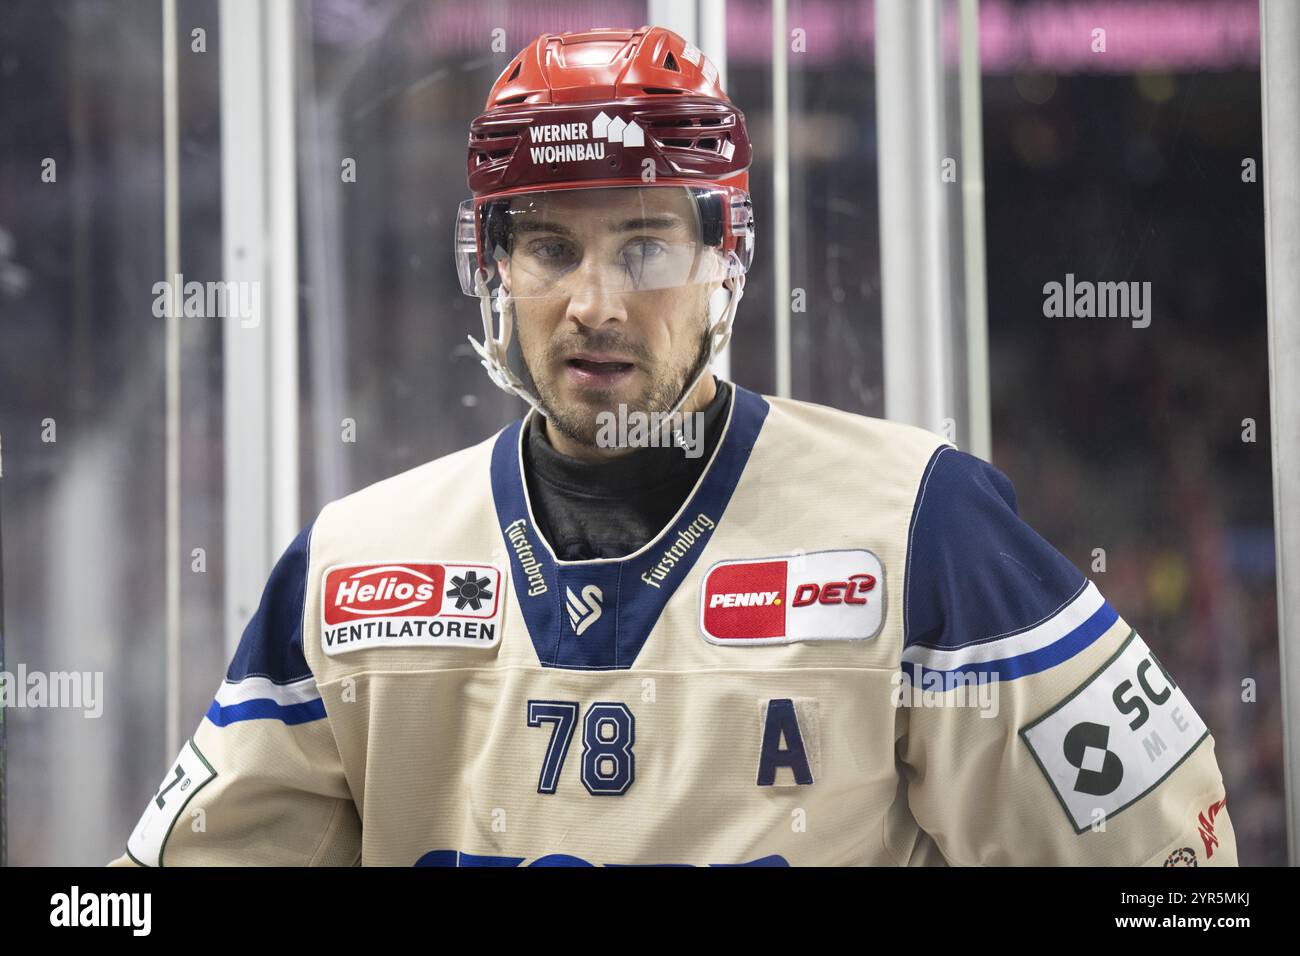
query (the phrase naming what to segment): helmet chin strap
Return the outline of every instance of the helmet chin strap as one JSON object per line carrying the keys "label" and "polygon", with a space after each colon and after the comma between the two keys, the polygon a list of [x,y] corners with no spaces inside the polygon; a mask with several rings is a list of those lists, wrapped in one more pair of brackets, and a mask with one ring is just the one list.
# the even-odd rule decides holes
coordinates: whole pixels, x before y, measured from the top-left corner
{"label": "helmet chin strap", "polygon": [[[467,337],[493,383],[503,390],[524,400],[543,417],[547,417],[539,399],[530,392],[520,379],[508,366],[508,351],[513,329],[513,302],[503,283],[496,289],[497,309],[501,317],[499,335],[494,330],[492,293],[488,286],[488,276],[485,269],[479,268],[475,274],[475,288],[479,298],[485,339],[481,343],[471,335]],[[708,357],[668,414],[674,416],[691,395],[716,355],[729,341],[736,311],[743,294],[745,278],[743,272],[738,271],[729,280],[733,285],[729,288],[725,283],[710,296],[708,337],[710,345]],[[739,261],[734,251],[729,258]]]}
{"label": "helmet chin strap", "polygon": [[728,344],[737,307],[742,297],[745,278],[743,273],[738,272],[733,278],[734,290],[724,285],[714,292],[709,301],[709,326],[708,331],[709,353],[695,377],[684,390],[668,414],[670,420],[675,416],[693,393],[697,385],[708,371],[714,357]]}
{"label": "helmet chin strap", "polygon": [[501,330],[498,336],[494,331],[492,294],[488,287],[486,270],[480,267],[475,274],[475,288],[479,298],[485,340],[480,343],[471,335],[467,337],[493,383],[503,390],[524,400],[543,417],[547,417],[539,401],[524,385],[508,366],[508,348],[511,340],[513,327],[513,305],[503,283],[497,287],[498,308],[501,318]]}

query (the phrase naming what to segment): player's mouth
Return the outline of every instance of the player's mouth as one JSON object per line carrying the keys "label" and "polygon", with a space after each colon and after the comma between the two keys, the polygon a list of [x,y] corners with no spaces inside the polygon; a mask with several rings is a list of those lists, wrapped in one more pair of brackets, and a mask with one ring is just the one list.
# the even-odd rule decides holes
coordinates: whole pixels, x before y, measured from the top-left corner
{"label": "player's mouth", "polygon": [[568,358],[565,362],[566,376],[571,384],[589,388],[609,389],[616,386],[629,378],[635,369],[635,363],[621,360],[618,357],[583,353]]}

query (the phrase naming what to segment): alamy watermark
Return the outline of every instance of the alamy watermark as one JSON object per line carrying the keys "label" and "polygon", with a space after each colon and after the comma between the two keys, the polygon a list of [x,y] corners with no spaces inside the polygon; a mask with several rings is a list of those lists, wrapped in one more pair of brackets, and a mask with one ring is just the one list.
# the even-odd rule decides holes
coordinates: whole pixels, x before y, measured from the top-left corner
{"label": "alamy watermark", "polygon": [[55,893],[50,899],[51,910],[49,920],[51,926],[59,928],[94,927],[118,927],[131,929],[134,936],[148,936],[151,932],[151,892],[82,892],[78,885],[73,885],[67,893]]}
{"label": "alamy watermark", "polygon": [[630,410],[621,402],[616,411],[601,411],[596,416],[597,427],[596,446],[604,448],[680,447],[687,458],[699,458],[703,453],[704,412],[685,413],[649,412]]}
{"label": "alamy watermark", "polygon": [[19,664],[14,672],[0,670],[0,706],[17,709],[24,708],[81,709],[87,718],[98,719],[103,713],[103,672],[57,672],[28,671],[25,664]]}
{"label": "alamy watermark", "polygon": [[970,708],[979,711],[982,717],[995,718],[1000,711],[998,677],[985,672],[946,672],[925,670],[917,681],[914,667],[897,671],[891,675],[891,702],[895,708]]}
{"label": "alamy watermark", "polygon": [[169,281],[158,281],[152,287],[154,298],[152,310],[156,318],[171,316],[190,318],[238,318],[242,328],[256,328],[261,322],[261,283],[257,281],[185,281],[183,274],[178,273]]}
{"label": "alamy watermark", "polygon": [[1065,282],[1049,281],[1043,287],[1043,316],[1051,318],[1128,318],[1134,328],[1147,328],[1151,322],[1151,282],[1095,282],[1087,280],[1076,281],[1074,273],[1066,273]]}

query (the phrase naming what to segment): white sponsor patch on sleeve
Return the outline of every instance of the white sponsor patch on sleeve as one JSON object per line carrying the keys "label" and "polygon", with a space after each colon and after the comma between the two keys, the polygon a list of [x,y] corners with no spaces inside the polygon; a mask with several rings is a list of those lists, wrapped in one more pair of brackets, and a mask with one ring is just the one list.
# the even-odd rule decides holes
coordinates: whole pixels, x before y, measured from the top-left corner
{"label": "white sponsor patch on sleeve", "polygon": [[1079,834],[1103,819],[1112,817],[1147,794],[1174,771],[1209,733],[1183,693],[1134,630],[1117,653],[1070,696],[1040,718],[1020,729],[1020,733]]}
{"label": "white sponsor patch on sleeve", "polygon": [[127,844],[128,853],[134,861],[144,866],[161,867],[162,854],[167,841],[182,812],[196,793],[216,776],[216,772],[199,751],[191,738],[185,743],[177,759],[169,769],[129,838]]}

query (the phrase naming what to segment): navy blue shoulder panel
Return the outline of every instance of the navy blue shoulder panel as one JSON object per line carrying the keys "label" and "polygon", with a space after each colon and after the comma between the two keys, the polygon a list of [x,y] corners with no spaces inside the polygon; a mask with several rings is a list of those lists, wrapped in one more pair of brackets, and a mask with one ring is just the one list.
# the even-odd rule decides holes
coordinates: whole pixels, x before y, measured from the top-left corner
{"label": "navy blue shoulder panel", "polygon": [[1088,582],[1081,572],[1019,517],[1013,483],[992,464],[946,445],[934,453],[924,472],[911,520],[905,577],[904,610],[904,647],[955,650],[1023,632],[1047,622],[1078,598]]}
{"label": "navy blue shoulder panel", "polygon": [[246,626],[226,675],[226,681],[237,682],[249,677],[264,677],[277,684],[287,684],[313,676],[303,652],[303,623],[312,525],[308,525],[298,535],[275,564],[264,589],[258,609]]}

